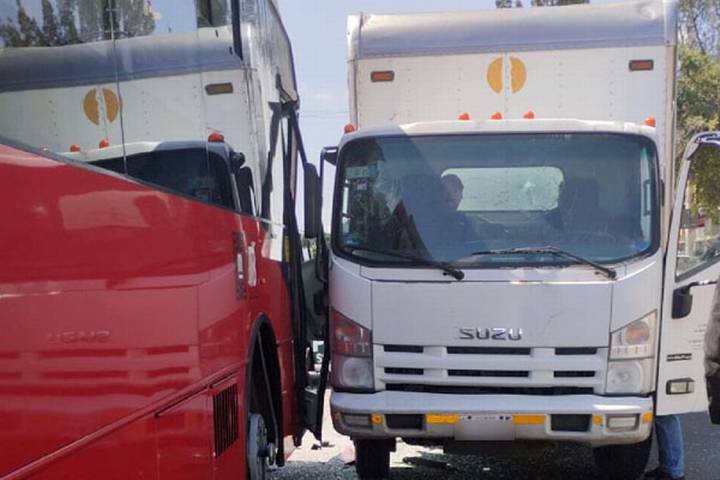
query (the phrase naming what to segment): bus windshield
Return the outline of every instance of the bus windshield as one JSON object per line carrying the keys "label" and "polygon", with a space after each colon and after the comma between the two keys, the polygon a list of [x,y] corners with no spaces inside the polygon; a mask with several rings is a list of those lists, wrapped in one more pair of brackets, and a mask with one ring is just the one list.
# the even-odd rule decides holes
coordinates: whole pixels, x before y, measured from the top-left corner
{"label": "bus windshield", "polygon": [[[407,265],[413,263],[398,256],[427,259],[461,267],[481,267],[566,264],[568,260],[548,252],[543,253],[539,247],[552,247],[598,263],[614,263],[650,253],[657,248],[659,240],[659,219],[656,150],[653,141],[641,136],[605,133],[520,134],[464,135],[365,138],[349,143],[340,153],[334,216],[334,245],[338,253],[371,265]],[[537,250],[521,252],[507,250],[533,248]]]}

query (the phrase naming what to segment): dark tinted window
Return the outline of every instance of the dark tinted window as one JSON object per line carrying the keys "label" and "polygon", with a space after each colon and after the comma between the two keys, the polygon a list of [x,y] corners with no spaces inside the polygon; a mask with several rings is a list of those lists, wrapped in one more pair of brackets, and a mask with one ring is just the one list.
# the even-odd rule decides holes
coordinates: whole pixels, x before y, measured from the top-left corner
{"label": "dark tinted window", "polygon": [[[220,155],[199,148],[194,149],[155,151],[127,156],[127,165],[128,175],[139,180],[160,186],[203,201],[230,208],[234,208],[231,182],[227,165]],[[120,173],[125,172],[122,157],[93,162],[97,166]]]}

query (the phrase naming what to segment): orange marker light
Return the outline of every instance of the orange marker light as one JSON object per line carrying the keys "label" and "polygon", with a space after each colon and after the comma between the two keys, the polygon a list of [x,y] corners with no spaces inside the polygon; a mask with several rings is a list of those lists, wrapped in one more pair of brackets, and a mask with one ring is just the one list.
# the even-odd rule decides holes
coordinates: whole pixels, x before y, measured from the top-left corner
{"label": "orange marker light", "polygon": [[463,121],[468,121],[470,120],[470,116],[468,112],[461,112],[458,116],[458,120]]}
{"label": "orange marker light", "polygon": [[99,143],[99,148],[106,148],[110,146],[110,142],[106,139],[102,139]]}
{"label": "orange marker light", "polygon": [[395,77],[394,71],[372,71],[371,74],[371,82],[393,82]]}
{"label": "orange marker light", "polygon": [[351,133],[355,131],[355,128],[353,124],[351,123],[349,123],[344,126],[344,133]]}
{"label": "orange marker light", "polygon": [[491,120],[502,120],[503,117],[501,113],[499,112],[493,112],[490,117]]}
{"label": "orange marker light", "polygon": [[76,144],[72,144],[70,147],[70,152],[79,152],[81,151],[80,146]]}
{"label": "orange marker light", "polygon": [[644,123],[646,126],[655,127],[656,127],[657,122],[655,117],[650,116],[645,119]]}
{"label": "orange marker light", "polygon": [[524,119],[534,119],[535,117],[535,113],[532,111],[527,111],[523,116]]}
{"label": "orange marker light", "polygon": [[654,62],[651,58],[647,60],[633,60],[629,62],[629,69],[631,72],[638,71],[652,71],[654,68]]}
{"label": "orange marker light", "polygon": [[216,132],[212,132],[208,137],[208,142],[215,143],[222,143],[225,141],[224,136],[223,134]]}

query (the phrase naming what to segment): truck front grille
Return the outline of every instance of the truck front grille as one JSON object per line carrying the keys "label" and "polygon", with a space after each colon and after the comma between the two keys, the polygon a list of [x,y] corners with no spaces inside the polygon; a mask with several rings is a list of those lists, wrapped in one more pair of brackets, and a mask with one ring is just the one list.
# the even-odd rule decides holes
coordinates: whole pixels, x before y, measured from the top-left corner
{"label": "truck front grille", "polygon": [[447,386],[412,384],[386,384],[386,390],[391,391],[416,392],[450,394],[489,395],[504,395],[508,394],[513,395],[537,395],[548,396],[571,395],[594,394],[593,388],[575,387],[484,387],[462,386]]}
{"label": "truck front grille", "polygon": [[526,371],[515,371],[493,370],[456,370],[452,369],[447,371],[449,376],[466,377],[501,377],[510,378],[529,377],[530,372]]}
{"label": "truck front grille", "polygon": [[522,355],[526,356],[531,354],[531,348],[503,347],[447,347],[447,353],[451,355],[461,354],[478,355]]}
{"label": "truck front grille", "polygon": [[375,376],[378,389],[448,393],[556,395],[604,393],[608,348],[585,347],[541,348],[482,346],[427,346],[375,345],[374,350]]}

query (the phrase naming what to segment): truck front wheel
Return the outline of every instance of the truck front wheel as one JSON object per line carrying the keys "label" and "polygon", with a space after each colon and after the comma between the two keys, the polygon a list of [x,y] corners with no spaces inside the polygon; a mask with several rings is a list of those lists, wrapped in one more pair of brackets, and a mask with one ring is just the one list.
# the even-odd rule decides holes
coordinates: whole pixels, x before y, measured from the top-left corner
{"label": "truck front wheel", "polygon": [[379,479],[385,478],[389,475],[390,465],[390,453],[392,449],[392,441],[384,440],[363,440],[359,439],[354,441],[356,460],[356,471],[360,480]]}
{"label": "truck front wheel", "polygon": [[652,435],[648,439],[640,443],[627,445],[617,445],[595,448],[593,451],[596,465],[609,480],[631,480],[639,478],[643,473],[648,462],[652,444]]}

